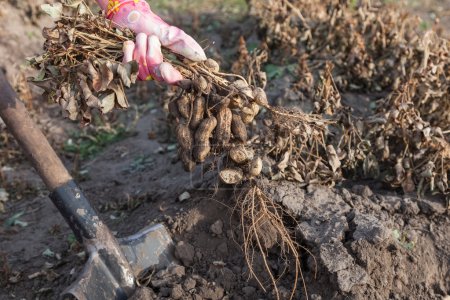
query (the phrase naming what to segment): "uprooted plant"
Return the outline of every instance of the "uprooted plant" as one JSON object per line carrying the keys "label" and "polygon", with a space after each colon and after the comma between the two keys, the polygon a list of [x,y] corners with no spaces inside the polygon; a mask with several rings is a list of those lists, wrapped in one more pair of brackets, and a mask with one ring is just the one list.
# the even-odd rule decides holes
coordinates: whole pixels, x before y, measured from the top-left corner
{"label": "uprooted plant", "polygon": [[[270,106],[263,88],[266,82],[265,74],[259,70],[268,55],[263,51],[256,51],[243,58],[242,62],[246,65],[245,76],[221,72],[219,64],[211,59],[198,63],[191,62],[164,49],[164,60],[174,65],[186,79],[178,84],[181,89],[169,102],[169,119],[176,128],[180,159],[187,171],[192,171],[197,164],[210,160],[217,162],[219,178],[223,183],[244,189],[246,196],[237,198],[237,206],[242,217],[245,243],[244,251],[247,258],[252,255],[247,252],[255,247],[263,256],[267,251],[267,245],[259,242],[258,234],[269,227],[278,233],[281,239],[280,250],[284,253],[283,257],[287,262],[288,256],[295,261],[291,270],[297,278],[301,272],[298,246],[290,232],[286,228],[280,211],[257,185],[255,178],[265,176],[271,179],[291,178],[305,184],[314,183],[330,183],[341,176],[335,159],[326,159],[331,146],[324,144],[328,121],[317,115],[309,115],[297,110],[289,110]],[[123,89],[135,83],[138,67],[135,62],[122,64],[122,42],[134,39],[133,32],[116,29],[104,17],[78,11],[75,15],[61,15],[53,28],[44,29],[45,53],[30,62],[41,71],[33,82],[44,88],[49,98],[60,105],[64,113],[73,120],[79,119],[83,123],[89,123],[95,111],[105,114],[115,109],[125,109],[129,106]],[[252,125],[262,109],[267,113],[264,136],[249,136],[248,127]],[[270,169],[276,171],[275,176],[262,174],[264,157],[270,157]],[[272,285],[277,292],[277,280],[269,267],[266,271],[270,276]],[[262,224],[255,216],[269,216],[272,222]],[[253,271],[253,261],[248,259],[249,267]],[[258,204],[250,209],[249,203]],[[256,272],[250,271],[257,278]]]}

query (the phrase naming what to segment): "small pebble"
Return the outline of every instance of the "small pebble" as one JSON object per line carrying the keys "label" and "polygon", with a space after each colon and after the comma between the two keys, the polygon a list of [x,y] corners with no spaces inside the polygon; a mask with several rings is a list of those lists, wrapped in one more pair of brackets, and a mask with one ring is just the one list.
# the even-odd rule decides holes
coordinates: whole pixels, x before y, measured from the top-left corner
{"label": "small pebble", "polygon": [[182,262],[184,266],[191,266],[194,260],[195,251],[194,247],[191,244],[181,241],[176,245],[175,250],[175,256]]}
{"label": "small pebble", "polygon": [[196,287],[196,281],[192,278],[188,278],[184,281],[183,285],[184,289],[186,292],[190,292],[192,290]]}
{"label": "small pebble", "polygon": [[191,196],[189,192],[185,192],[181,194],[178,199],[181,202],[183,202],[191,198]]}
{"label": "small pebble", "polygon": [[211,225],[210,229],[213,234],[217,235],[221,235],[223,232],[223,224],[222,220],[217,220],[216,222]]}
{"label": "small pebble", "polygon": [[185,267],[178,265],[174,265],[170,270],[170,274],[176,276],[180,278],[184,276],[185,276]]}
{"label": "small pebble", "polygon": [[175,300],[181,299],[184,295],[184,292],[182,286],[179,284],[175,284],[172,289],[171,294],[171,298],[173,298]]}

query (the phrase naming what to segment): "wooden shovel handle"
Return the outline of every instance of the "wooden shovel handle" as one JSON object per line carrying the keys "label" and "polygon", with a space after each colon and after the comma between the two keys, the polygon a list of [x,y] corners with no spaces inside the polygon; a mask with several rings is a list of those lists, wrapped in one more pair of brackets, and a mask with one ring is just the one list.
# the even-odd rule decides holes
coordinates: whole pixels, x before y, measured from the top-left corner
{"label": "wooden shovel handle", "polygon": [[30,117],[24,105],[18,98],[16,94],[7,80],[2,70],[0,70],[0,116],[7,126],[9,130],[14,136],[20,144],[22,148],[33,164],[38,173],[45,183],[48,189],[52,192],[59,187],[73,179],[63,164],[52,148],[44,135]]}

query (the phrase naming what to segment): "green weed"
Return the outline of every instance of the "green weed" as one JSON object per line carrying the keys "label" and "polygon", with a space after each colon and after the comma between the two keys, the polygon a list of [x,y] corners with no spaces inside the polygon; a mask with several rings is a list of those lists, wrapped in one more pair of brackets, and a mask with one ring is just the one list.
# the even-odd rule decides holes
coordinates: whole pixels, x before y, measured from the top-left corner
{"label": "green weed", "polygon": [[99,153],[105,148],[109,145],[124,139],[125,138],[130,136],[130,131],[123,126],[119,126],[116,128],[98,128],[90,133],[86,131],[81,132],[73,132],[70,137],[65,143],[63,149],[65,152],[74,154],[80,156],[78,157],[82,160],[88,159],[93,157]]}

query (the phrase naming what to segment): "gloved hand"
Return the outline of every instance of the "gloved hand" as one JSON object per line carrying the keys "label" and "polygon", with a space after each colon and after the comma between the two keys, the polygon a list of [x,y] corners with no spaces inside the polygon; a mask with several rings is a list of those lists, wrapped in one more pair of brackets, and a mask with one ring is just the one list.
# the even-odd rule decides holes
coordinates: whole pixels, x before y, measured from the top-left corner
{"label": "gloved hand", "polygon": [[158,16],[152,12],[148,3],[144,0],[97,0],[100,6],[108,18],[112,20],[117,26],[124,28],[128,28],[137,33],[136,42],[129,41],[124,43],[124,63],[135,59],[139,64],[139,73],[138,78],[141,80],[149,80],[154,79],[158,81],[173,84],[183,79],[182,75],[170,64],[163,61],[163,56],[161,50],[161,44],[174,52],[183,56],[193,61],[199,61],[206,60],[206,56],[202,48],[194,39],[178,28],[167,24]]}

